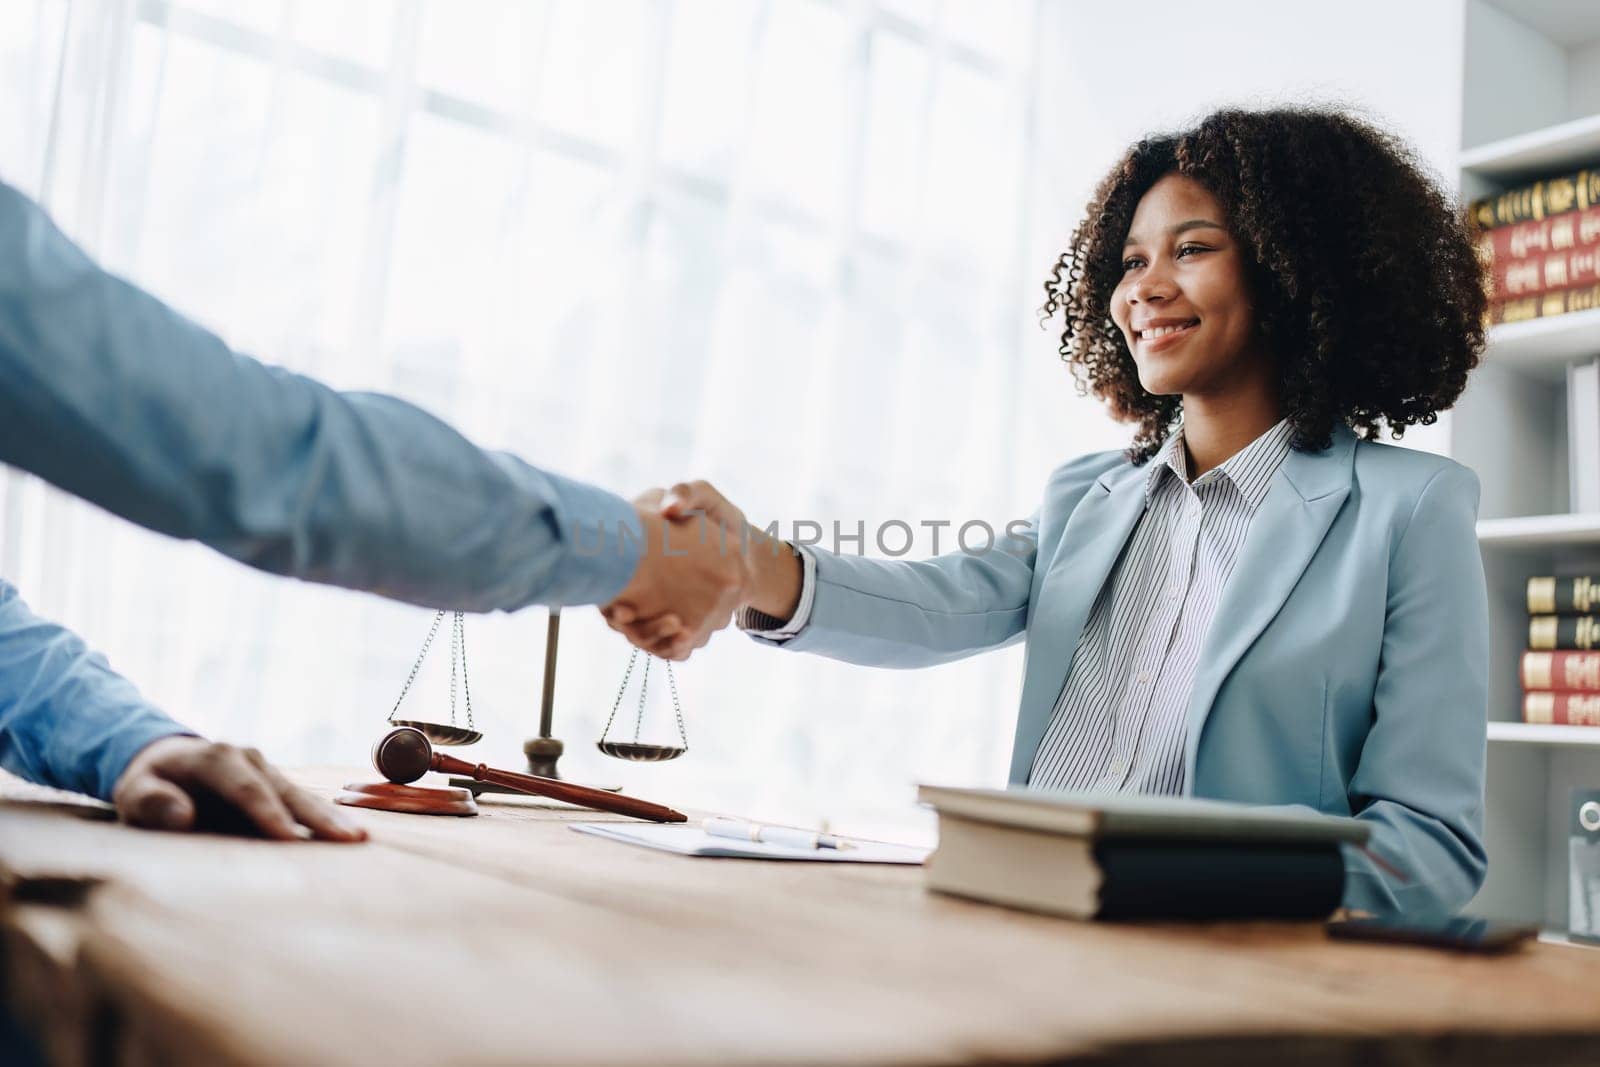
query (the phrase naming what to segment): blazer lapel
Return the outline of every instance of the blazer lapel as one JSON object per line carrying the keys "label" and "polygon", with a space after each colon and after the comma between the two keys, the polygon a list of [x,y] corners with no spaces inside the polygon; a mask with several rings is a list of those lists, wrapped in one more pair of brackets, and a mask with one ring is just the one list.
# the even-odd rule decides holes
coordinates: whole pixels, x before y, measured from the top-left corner
{"label": "blazer lapel", "polygon": [[1339,428],[1329,449],[1314,454],[1291,451],[1258,509],[1214,615],[1200,657],[1187,710],[1185,790],[1193,791],[1199,739],[1222,682],[1282,607],[1323,540],[1350,491],[1355,438],[1348,429]]}
{"label": "blazer lapel", "polygon": [[1025,782],[1071,663],[1079,637],[1096,598],[1121,553],[1145,506],[1145,477],[1148,465],[1136,467],[1120,466],[1102,475],[1078,503],[1068,520],[1035,602],[1036,615],[1030,626],[1024,683],[1014,743],[1010,779],[1014,783]]}

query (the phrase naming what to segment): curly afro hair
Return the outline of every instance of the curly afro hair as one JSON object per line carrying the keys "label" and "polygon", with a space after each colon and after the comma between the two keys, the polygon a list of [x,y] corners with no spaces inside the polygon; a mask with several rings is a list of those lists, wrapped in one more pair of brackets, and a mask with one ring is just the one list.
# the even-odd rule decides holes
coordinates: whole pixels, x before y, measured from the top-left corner
{"label": "curly afro hair", "polygon": [[1140,140],[1101,182],[1080,224],[1046,280],[1041,322],[1060,311],[1065,319],[1058,351],[1072,369],[1081,393],[1094,392],[1119,419],[1138,424],[1129,459],[1141,463],[1154,455],[1181,415],[1181,398],[1150,394],[1141,387],[1133,357],[1110,315],[1111,297],[1122,276],[1122,248],[1137,204],[1158,180],[1172,172],[1192,178],[1218,199],[1243,253],[1258,334],[1278,369],[1280,396],[1299,450],[1326,449],[1338,423],[1371,440],[1386,424],[1398,437],[1409,424],[1430,424],[1459,398],[1483,348],[1486,301],[1483,272],[1463,215],[1404,144],[1394,136],[1339,111],[1317,108],[1217,111],[1186,131]]}

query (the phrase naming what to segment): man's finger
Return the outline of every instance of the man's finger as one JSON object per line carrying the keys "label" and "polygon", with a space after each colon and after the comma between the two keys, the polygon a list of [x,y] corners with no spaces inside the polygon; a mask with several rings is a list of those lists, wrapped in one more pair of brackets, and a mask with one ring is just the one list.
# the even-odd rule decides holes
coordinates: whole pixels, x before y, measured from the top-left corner
{"label": "man's finger", "polygon": [[354,842],[366,840],[368,836],[367,831],[340,813],[334,804],[301,787],[290,784],[282,794],[282,798],[293,815],[301,824],[309,828],[318,839],[333,841]]}
{"label": "man's finger", "polygon": [[664,517],[677,518],[687,511],[698,509],[713,513],[718,505],[725,502],[719,493],[704,482],[693,483],[678,483],[672,487],[661,504],[661,510]]}
{"label": "man's finger", "polygon": [[131,825],[152,829],[186,831],[193,827],[196,814],[192,801],[178,786],[153,774],[141,774],[119,791],[116,800],[118,809],[123,819]]}
{"label": "man's finger", "polygon": [[339,811],[333,804],[294,784],[257,749],[251,748],[244,751],[245,757],[267,780],[291,814],[299,823],[312,831],[315,837],[326,840],[345,841],[366,840],[366,832]]}
{"label": "man's finger", "polygon": [[630,641],[642,647],[651,647],[664,640],[673,638],[682,632],[684,628],[678,615],[668,613],[651,620],[645,620],[635,624],[626,631]]}
{"label": "man's finger", "polygon": [[211,791],[220,799],[238,810],[266,835],[281,840],[299,839],[294,820],[269,779],[254,762],[239,750],[230,746],[217,746],[196,762],[191,772],[193,783]]}

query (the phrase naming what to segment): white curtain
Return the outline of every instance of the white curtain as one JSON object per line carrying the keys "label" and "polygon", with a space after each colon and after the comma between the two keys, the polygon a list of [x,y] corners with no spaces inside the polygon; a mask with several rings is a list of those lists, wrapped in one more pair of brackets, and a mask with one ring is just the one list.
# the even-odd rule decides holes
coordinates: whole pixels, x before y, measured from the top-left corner
{"label": "white curtain", "polygon": [[[1043,44],[1034,0],[969,2],[342,0],[13,0],[0,6],[0,174],[36,197],[97,257],[251,353],[345,387],[391,391],[431,409],[480,442],[626,493],[692,476],[711,478],[756,520],[864,523],[869,535],[884,521],[952,520],[1003,521],[1030,514],[1062,436],[1049,425],[1070,407],[1083,446],[1124,442],[1052,369],[1048,397],[1026,387],[1055,356],[1033,313],[1063,215],[1037,164],[1046,124],[1035,87]],[[258,745],[284,764],[362,764],[427,630],[428,612],[259,575],[197,547],[149,535],[12,471],[0,478],[0,569],[40,611],[79,629],[156,702],[201,732]],[[679,763],[646,768],[609,762],[592,747],[616,696],[629,650],[587,609],[566,612],[555,722],[569,777],[612,782],[675,803],[798,819],[908,811],[915,780],[999,784],[1007,762],[1021,665],[1016,649],[925,672],[879,672],[764,650],[729,632],[677,672],[692,753]],[[514,768],[536,724],[545,613],[468,619],[475,716],[488,735],[473,756]],[[447,715],[447,649],[437,647],[406,707],[416,718]],[[665,687],[654,686],[644,719],[647,741],[675,735]]]}

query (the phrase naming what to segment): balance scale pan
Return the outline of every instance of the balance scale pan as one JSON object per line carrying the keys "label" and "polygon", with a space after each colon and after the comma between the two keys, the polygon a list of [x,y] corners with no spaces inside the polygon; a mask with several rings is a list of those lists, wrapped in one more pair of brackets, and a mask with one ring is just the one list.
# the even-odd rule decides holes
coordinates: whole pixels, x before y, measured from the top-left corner
{"label": "balance scale pan", "polygon": [[408,727],[418,730],[433,744],[447,746],[469,745],[481,740],[483,735],[480,731],[450,724],[443,724],[412,720],[397,720],[391,720],[393,726]]}
{"label": "balance scale pan", "polygon": [[603,741],[597,742],[597,747],[604,753],[615,758],[637,762],[659,762],[677,758],[687,751],[686,747],[647,744],[635,742]]}

